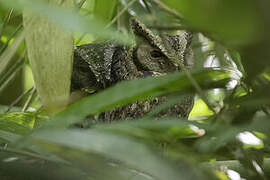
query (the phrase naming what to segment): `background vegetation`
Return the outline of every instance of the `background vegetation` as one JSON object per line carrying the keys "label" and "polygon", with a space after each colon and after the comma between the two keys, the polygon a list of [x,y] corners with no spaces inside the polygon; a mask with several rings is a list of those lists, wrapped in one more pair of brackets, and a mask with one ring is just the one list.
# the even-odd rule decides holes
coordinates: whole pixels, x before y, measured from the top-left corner
{"label": "background vegetation", "polygon": [[[133,179],[171,179],[268,179],[270,175],[269,152],[269,108],[270,54],[269,47],[270,14],[268,10],[270,2],[263,0],[218,0],[139,0],[83,0],[79,1],[67,0],[0,0],[0,102],[1,106],[0,111],[0,179],[7,179]],[[115,39],[127,44],[132,44],[132,36],[129,31],[128,20],[131,16],[135,16],[156,31],[173,33],[180,29],[186,29],[195,33],[192,45],[195,56],[195,66],[191,72],[179,72],[160,77],[153,77],[121,83],[104,91],[84,98],[72,105],[68,105],[70,78],[72,70],[72,62],[73,46],[93,42],[93,40]],[[104,124],[93,120],[86,121],[91,129],[81,130],[69,127],[74,123],[81,122],[87,115],[93,115],[136,100],[141,100],[174,92],[175,98],[168,101],[167,106],[172,105],[184,95],[196,94],[194,107],[188,120],[168,118],[156,120],[152,116],[166,106],[161,106],[141,119]]]}

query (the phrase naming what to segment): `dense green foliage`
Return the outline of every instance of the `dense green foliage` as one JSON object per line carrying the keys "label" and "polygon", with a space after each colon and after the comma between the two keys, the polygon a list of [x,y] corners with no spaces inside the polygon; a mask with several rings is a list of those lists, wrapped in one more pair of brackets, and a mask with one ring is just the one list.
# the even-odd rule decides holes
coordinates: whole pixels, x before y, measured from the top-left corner
{"label": "dense green foliage", "polygon": [[[0,179],[126,179],[138,180],[155,179],[165,180],[188,179],[241,179],[270,179],[269,151],[270,121],[269,115],[270,93],[270,40],[270,13],[267,8],[270,4],[267,0],[256,1],[250,0],[200,0],[83,0],[79,1],[65,0],[11,0],[0,0],[0,95],[11,97],[13,104],[5,104],[0,98]],[[60,91],[65,98],[70,90],[62,87],[69,87],[72,57],[70,57],[73,37],[75,46],[97,40],[114,39],[127,44],[132,43],[132,36],[129,32],[128,21],[131,16],[135,16],[156,31],[173,33],[180,29],[186,29],[195,33],[192,45],[195,57],[195,67],[190,71],[178,72],[158,77],[151,77],[123,82],[101,92],[84,98],[70,105],[61,107],[55,106]],[[108,124],[99,122],[93,119],[84,120],[87,116],[97,114],[128,103],[167,94],[174,95],[166,104],[155,109],[140,119],[121,121]],[[196,93],[196,102],[188,120],[171,118],[155,119],[153,115],[166,107],[174,104],[184,96]],[[35,81],[35,87],[29,88],[29,73],[25,73],[26,91],[19,97],[13,94],[9,84],[21,83],[22,79],[13,80],[17,76],[23,75],[20,70],[31,66]],[[77,122],[87,123],[90,128],[82,130],[70,127]],[[66,55],[66,62],[58,60],[62,53]],[[47,98],[53,99],[44,103]],[[57,69],[51,67],[62,67]]]}

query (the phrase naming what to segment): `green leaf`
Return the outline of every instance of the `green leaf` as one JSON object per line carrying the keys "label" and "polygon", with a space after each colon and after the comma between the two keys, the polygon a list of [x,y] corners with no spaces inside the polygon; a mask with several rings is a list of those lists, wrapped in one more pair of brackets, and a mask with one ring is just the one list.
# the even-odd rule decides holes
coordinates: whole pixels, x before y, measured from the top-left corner
{"label": "green leaf", "polygon": [[113,123],[109,125],[107,124],[99,124],[91,128],[96,129],[102,132],[110,132],[114,134],[119,134],[132,137],[135,137],[141,140],[147,140],[159,142],[174,143],[181,139],[200,137],[200,136],[204,135],[204,130],[196,126],[197,123],[192,123],[186,120],[178,120],[180,119],[173,120],[173,118],[166,119],[166,118],[156,120],[154,119],[148,119],[144,118],[146,119],[128,121]]}
{"label": "green leaf", "polygon": [[2,130],[18,134],[25,134],[29,132],[33,127],[35,122],[35,115],[34,117],[33,113],[6,113],[8,114],[4,114],[0,115],[0,130]]}
{"label": "green leaf", "polygon": [[[92,177],[97,177],[98,180],[109,176],[114,177],[117,173],[109,170],[120,168],[113,168],[121,164],[132,171],[136,171],[140,174],[144,174],[152,179],[166,179],[175,180],[180,178],[183,179],[212,179],[201,172],[195,165],[184,160],[181,161],[177,164],[163,158],[147,146],[135,140],[111,134],[103,133],[96,131],[61,130],[59,129],[55,130],[47,129],[32,134],[24,141],[19,142],[21,147],[26,147],[33,143],[55,153],[64,159],[74,163],[78,167],[82,169]],[[131,173],[128,173],[121,175],[125,177]],[[107,171],[111,163],[114,167],[112,167]],[[101,160],[97,161],[98,157],[102,157]],[[150,178],[141,178],[145,180]]]}
{"label": "green leaf", "polygon": [[52,22],[63,27],[67,30],[74,32],[85,33],[89,33],[93,35],[105,38],[110,39],[112,38],[131,45],[131,38],[124,36],[120,33],[108,28],[104,29],[105,25],[96,19],[95,18],[83,17],[78,14],[78,12],[74,12],[74,10],[50,5],[41,1],[27,0],[14,0],[13,3],[10,3],[9,0],[2,0],[1,3],[6,7],[13,7],[21,11],[25,6],[29,10],[36,14],[43,16],[47,18]]}
{"label": "green leaf", "polygon": [[56,180],[63,179],[72,180],[76,179],[80,180],[84,180],[88,178],[80,169],[65,164],[48,161],[41,160],[35,156],[31,156],[27,153],[18,153],[19,149],[14,151],[9,148],[5,149],[1,148],[0,153],[0,179],[9,179],[32,180],[45,180],[49,179]]}
{"label": "green leaf", "polygon": [[194,102],[194,105],[192,111],[190,113],[189,117],[192,119],[196,119],[196,117],[199,118],[201,117],[213,115],[213,113],[208,107],[202,99],[198,99],[198,100]]}
{"label": "green leaf", "polygon": [[226,43],[227,44],[235,46],[241,46],[256,42],[261,38],[263,25],[262,19],[260,16],[259,2],[251,0],[217,0],[199,0],[201,1],[193,0],[163,0],[163,2],[172,8],[178,11],[184,18],[187,24],[196,29],[205,32],[215,39]]}
{"label": "green leaf", "polygon": [[258,117],[254,118],[253,122],[248,124],[240,125],[227,125],[219,123],[215,124],[211,126],[203,126],[206,130],[206,136],[203,137],[196,142],[196,148],[203,152],[214,152],[222,148],[222,147],[226,147],[229,143],[235,143],[237,135],[242,132],[248,131],[252,132],[253,131],[264,133],[269,136],[270,134],[270,126],[269,122],[270,116],[265,116],[267,117]]}
{"label": "green leaf", "polygon": [[[98,113],[111,109],[115,107],[127,104],[136,100],[143,100],[154,97],[170,93],[177,92],[182,95],[187,94],[194,93],[194,90],[192,84],[184,74],[180,72],[169,74],[164,76],[139,79],[132,81],[121,82],[113,87],[105,90],[97,94],[86,97],[79,101],[71,105],[61,112],[54,117],[52,123],[52,127],[67,126],[82,119],[88,115],[92,115]],[[202,88],[207,88],[224,87],[229,79],[229,74],[222,71],[209,70],[205,70],[199,72],[193,73],[193,78],[200,84]]]}
{"label": "green leaf", "polygon": [[32,113],[17,113],[16,112],[12,113],[0,114],[0,141],[7,142],[13,142],[19,138],[23,135],[30,133],[34,125],[36,118],[36,116]]}
{"label": "green leaf", "polygon": [[[22,138],[22,136],[18,134],[9,132],[5,130],[0,130],[0,141],[4,143],[9,143],[14,142],[21,138]],[[24,130],[26,130],[21,127],[20,127],[15,131],[19,132],[18,131],[20,132],[22,128],[24,132]]]}
{"label": "green leaf", "polygon": [[97,19],[101,20],[105,23],[107,24],[111,20],[113,16],[116,11],[118,0],[103,1],[97,0],[96,0],[94,4],[94,14]]}

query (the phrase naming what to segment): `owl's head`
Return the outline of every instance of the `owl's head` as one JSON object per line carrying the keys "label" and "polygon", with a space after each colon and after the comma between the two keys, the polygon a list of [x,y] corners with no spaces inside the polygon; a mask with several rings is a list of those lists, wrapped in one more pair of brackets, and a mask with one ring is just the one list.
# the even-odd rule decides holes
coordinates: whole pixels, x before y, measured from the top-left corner
{"label": "owl's head", "polygon": [[191,67],[193,63],[193,59],[192,52],[190,45],[191,40],[192,36],[191,33],[183,32],[177,35],[159,35],[155,34],[143,24],[133,17],[130,21],[131,27],[136,39],[136,48],[134,52],[134,62],[138,70],[149,71],[155,72],[162,73],[172,72],[180,69],[177,62],[172,61],[170,57],[174,56],[179,61],[187,67]]}

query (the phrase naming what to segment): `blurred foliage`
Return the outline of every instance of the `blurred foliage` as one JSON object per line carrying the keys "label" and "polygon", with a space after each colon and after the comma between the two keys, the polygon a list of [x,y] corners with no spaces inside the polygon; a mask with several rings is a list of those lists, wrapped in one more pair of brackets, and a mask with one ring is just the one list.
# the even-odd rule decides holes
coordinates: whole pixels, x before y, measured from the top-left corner
{"label": "blurred foliage", "polygon": [[[152,77],[123,82],[101,92],[84,98],[69,106],[57,114],[50,117],[43,110],[34,90],[29,84],[29,71],[26,76],[26,90],[20,97],[14,96],[11,106],[0,106],[0,179],[133,179],[173,179],[269,179],[270,175],[269,144],[270,129],[269,116],[270,96],[269,92],[270,84],[270,60],[269,47],[270,13],[268,9],[270,2],[263,0],[257,1],[245,0],[200,0],[113,0],[109,1],[93,0],[75,0],[75,9],[65,8],[61,3],[55,7],[43,0],[0,0],[0,93],[7,88],[15,73],[25,66],[29,69],[29,63],[25,55],[28,49],[24,44],[24,39],[28,29],[23,27],[23,20],[22,16],[24,8],[73,33],[76,45],[103,39],[111,39],[130,44],[132,40],[129,34],[128,19],[134,15],[158,33],[175,33],[179,30],[186,29],[193,32],[194,36],[192,46],[195,58],[195,66],[191,72],[191,80],[197,82],[202,92],[197,92],[187,75],[183,71],[159,77]],[[142,100],[168,94],[172,95],[167,104],[159,107],[140,119],[115,122],[108,124],[89,118],[85,118],[137,100]],[[152,116],[167,106],[172,105],[184,96],[196,93],[195,104],[188,120],[171,118],[157,119]],[[73,123],[81,123],[90,128],[86,129],[74,128]],[[66,72],[62,68],[58,72]],[[57,86],[62,87],[61,81]],[[56,41],[57,37],[50,37]],[[22,102],[22,107],[17,106]],[[53,77],[48,81],[54,81]]]}

